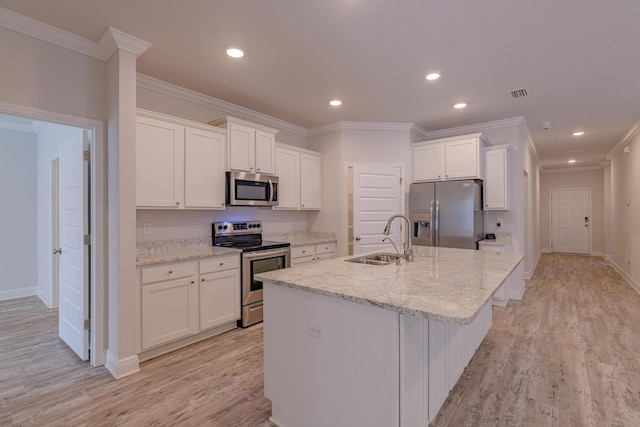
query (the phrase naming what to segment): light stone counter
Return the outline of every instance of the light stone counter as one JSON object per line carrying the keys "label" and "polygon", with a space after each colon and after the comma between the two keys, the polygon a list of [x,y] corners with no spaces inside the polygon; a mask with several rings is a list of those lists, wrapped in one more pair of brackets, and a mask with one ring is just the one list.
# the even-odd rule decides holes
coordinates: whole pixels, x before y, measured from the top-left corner
{"label": "light stone counter", "polygon": [[213,246],[211,238],[198,238],[194,239],[172,240],[161,241],[141,242],[137,244],[137,250],[136,263],[138,267],[148,265],[173,262],[220,256],[226,256],[232,254],[239,254],[242,250],[236,249]]}
{"label": "light stone counter", "polygon": [[484,239],[479,241],[481,244],[489,246],[498,246],[505,247],[511,244],[511,237],[510,233],[505,235],[496,235],[496,239]]}
{"label": "light stone counter", "polygon": [[403,260],[401,265],[369,265],[344,261],[349,257],[323,261],[293,269],[277,270],[259,274],[257,278],[265,282],[378,307],[404,314],[412,315],[454,324],[468,324],[472,322],[480,310],[523,259],[525,255],[518,253],[500,253],[460,249],[414,246],[415,261],[410,263]]}
{"label": "light stone counter", "polygon": [[290,233],[284,233],[264,234],[264,239],[267,240],[289,242],[292,247],[316,244],[336,242],[336,238],[335,233],[329,232],[294,232]]}

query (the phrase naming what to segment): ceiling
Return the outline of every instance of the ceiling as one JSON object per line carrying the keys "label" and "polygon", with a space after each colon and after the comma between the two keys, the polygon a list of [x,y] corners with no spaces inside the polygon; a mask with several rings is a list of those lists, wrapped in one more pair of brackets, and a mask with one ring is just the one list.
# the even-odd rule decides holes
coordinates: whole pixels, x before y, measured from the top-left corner
{"label": "ceiling", "polygon": [[[337,121],[413,122],[430,131],[524,115],[544,169],[566,167],[568,158],[576,158],[574,167],[599,165],[640,117],[640,58],[637,54],[637,44],[640,39],[640,1],[619,0],[614,4],[600,0],[540,0],[527,2],[507,0],[327,0],[317,1],[279,0],[227,1],[179,0],[0,0],[1,6],[95,41],[111,26],[153,44],[138,60],[138,72],[308,128]],[[242,48],[246,53],[243,59],[228,58],[224,51],[231,46]],[[513,99],[510,91],[526,88],[528,96]],[[442,78],[427,82],[425,75],[436,70]],[[342,99],[342,107],[332,107],[327,103],[334,98]],[[455,111],[453,103],[466,102],[468,107]],[[571,135],[576,129],[586,133],[580,138]],[[542,123],[550,120],[552,129],[544,130]]]}

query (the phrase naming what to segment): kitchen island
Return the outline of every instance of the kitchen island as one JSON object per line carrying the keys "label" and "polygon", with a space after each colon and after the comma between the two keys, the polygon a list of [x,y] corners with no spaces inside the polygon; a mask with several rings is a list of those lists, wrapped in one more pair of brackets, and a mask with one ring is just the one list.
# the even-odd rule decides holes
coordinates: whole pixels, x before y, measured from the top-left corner
{"label": "kitchen island", "polygon": [[415,261],[410,263],[379,265],[360,264],[344,261],[350,257],[323,261],[307,266],[264,273],[257,276],[264,284],[265,395],[272,401],[272,422],[281,427],[310,426],[428,426],[491,326],[491,297],[523,259],[523,254],[485,252],[469,250],[415,246]]}

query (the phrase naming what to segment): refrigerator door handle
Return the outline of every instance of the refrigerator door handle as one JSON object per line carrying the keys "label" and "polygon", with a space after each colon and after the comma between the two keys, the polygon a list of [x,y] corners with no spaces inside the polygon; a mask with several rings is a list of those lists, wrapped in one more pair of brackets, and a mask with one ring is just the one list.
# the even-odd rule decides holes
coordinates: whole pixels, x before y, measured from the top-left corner
{"label": "refrigerator door handle", "polygon": [[435,246],[439,246],[439,202],[440,201],[436,200],[435,217],[435,231],[434,229],[436,239],[435,240]]}
{"label": "refrigerator door handle", "polygon": [[433,246],[435,246],[435,226],[434,205],[434,201],[432,200],[431,199],[429,212],[430,226],[430,231],[429,229],[431,244]]}

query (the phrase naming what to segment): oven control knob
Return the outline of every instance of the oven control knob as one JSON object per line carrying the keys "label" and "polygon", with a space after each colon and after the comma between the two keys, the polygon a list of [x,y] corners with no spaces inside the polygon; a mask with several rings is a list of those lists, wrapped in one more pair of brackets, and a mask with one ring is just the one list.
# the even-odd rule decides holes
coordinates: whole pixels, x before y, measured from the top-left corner
{"label": "oven control knob", "polygon": [[222,230],[222,226],[220,224],[218,227],[218,230]]}
{"label": "oven control knob", "polygon": [[223,228],[225,230],[227,230],[228,226],[226,225],[224,225]]}

